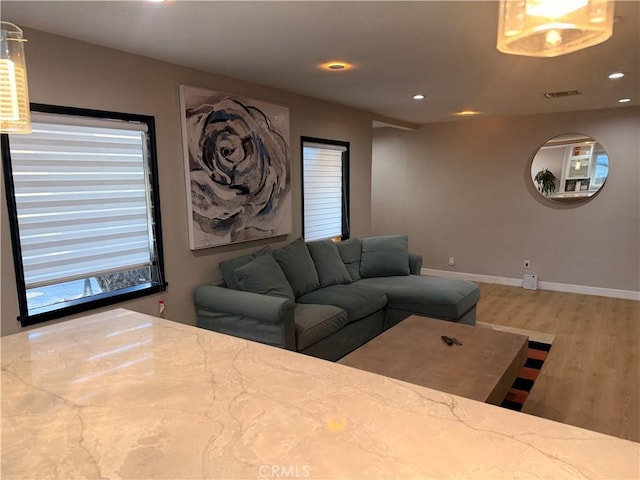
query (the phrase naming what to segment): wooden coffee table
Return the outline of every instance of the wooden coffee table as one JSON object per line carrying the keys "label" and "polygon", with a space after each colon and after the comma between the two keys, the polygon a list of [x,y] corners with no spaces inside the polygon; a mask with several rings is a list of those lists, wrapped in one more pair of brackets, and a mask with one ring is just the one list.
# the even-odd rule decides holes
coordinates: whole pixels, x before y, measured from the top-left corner
{"label": "wooden coffee table", "polygon": [[[457,395],[497,405],[501,403],[527,358],[528,337],[521,335],[416,316],[411,316],[341,359],[339,363],[367,371]],[[449,346],[442,341],[441,335],[457,338],[463,345]]]}

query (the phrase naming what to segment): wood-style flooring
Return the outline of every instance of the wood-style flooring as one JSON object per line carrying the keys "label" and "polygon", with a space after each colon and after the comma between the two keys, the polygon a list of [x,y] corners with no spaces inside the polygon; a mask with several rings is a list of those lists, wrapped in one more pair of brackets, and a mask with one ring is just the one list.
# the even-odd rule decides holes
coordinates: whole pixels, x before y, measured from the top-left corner
{"label": "wood-style flooring", "polygon": [[556,336],[550,354],[523,408],[522,412],[635,441],[640,441],[640,302],[636,301],[541,290],[532,290],[493,284],[479,284],[482,295],[477,311],[477,320],[552,334]]}

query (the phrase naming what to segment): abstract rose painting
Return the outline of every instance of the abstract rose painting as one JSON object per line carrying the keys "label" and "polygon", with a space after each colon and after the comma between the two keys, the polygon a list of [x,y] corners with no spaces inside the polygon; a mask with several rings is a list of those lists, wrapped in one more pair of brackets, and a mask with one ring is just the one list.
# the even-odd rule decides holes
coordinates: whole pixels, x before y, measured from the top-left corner
{"label": "abstract rose painting", "polygon": [[188,196],[190,249],[198,249],[290,234],[292,226],[290,159],[289,154],[289,112],[287,107],[252,99],[190,86],[182,85],[180,89],[187,188]]}

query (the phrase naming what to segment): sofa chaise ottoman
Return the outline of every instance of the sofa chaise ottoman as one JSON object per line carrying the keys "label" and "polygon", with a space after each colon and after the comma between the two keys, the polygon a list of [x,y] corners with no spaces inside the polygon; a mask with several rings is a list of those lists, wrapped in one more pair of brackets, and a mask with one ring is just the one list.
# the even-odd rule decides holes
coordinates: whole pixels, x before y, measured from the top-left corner
{"label": "sofa chaise ottoman", "polygon": [[196,287],[194,299],[199,327],[307,354],[332,361],[336,361],[410,315],[416,315],[473,325],[480,292],[474,283],[462,280],[420,275],[422,256],[408,252],[408,237],[403,235],[359,239],[355,238],[339,242],[325,241],[306,242],[301,238],[279,249],[263,248],[251,254],[220,262],[223,281]]}

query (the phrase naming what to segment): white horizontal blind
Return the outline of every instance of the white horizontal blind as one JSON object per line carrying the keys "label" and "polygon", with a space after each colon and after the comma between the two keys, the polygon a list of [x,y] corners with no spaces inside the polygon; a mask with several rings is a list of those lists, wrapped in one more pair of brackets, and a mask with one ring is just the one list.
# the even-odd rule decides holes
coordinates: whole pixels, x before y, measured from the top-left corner
{"label": "white horizontal blind", "polygon": [[345,148],[331,145],[310,144],[304,143],[303,148],[303,180],[304,202],[304,238],[308,241],[338,237],[342,235],[342,154]]}
{"label": "white horizontal blind", "polygon": [[[77,279],[86,278],[108,272],[151,265],[153,251],[149,225],[147,172],[145,154],[146,142],[145,125],[107,120],[87,119],[86,125],[62,125],[58,115],[34,114],[33,133],[29,135],[10,135],[11,158],[25,281],[27,289]],[[52,122],[45,121],[51,115]]]}

